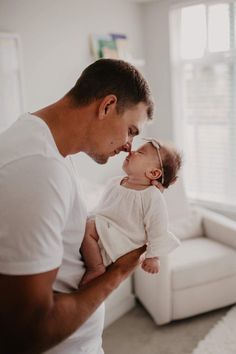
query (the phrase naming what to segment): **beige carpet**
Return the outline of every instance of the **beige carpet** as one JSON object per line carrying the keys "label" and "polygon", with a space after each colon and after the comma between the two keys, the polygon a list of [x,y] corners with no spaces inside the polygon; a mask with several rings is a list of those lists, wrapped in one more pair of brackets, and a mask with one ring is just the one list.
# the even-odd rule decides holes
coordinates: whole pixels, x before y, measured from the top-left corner
{"label": "beige carpet", "polygon": [[157,326],[141,305],[137,303],[137,306],[110,326],[104,331],[103,342],[103,347],[106,354],[191,354],[193,350],[197,345],[199,341],[203,339],[210,330],[226,313],[230,307],[218,310],[202,315],[196,316],[186,320],[176,321],[164,326]]}

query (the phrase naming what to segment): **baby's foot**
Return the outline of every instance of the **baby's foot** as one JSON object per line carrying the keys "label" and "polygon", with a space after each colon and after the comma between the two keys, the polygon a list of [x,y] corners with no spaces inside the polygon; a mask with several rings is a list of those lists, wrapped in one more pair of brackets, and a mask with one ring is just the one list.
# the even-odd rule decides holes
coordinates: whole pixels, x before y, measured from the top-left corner
{"label": "baby's foot", "polygon": [[101,265],[96,266],[96,268],[87,269],[79,285],[80,286],[87,284],[89,282],[97,277],[101,275],[105,272],[106,269],[104,265],[101,264]]}
{"label": "baby's foot", "polygon": [[142,266],[143,270],[149,273],[154,274],[158,273],[160,270],[160,261],[158,257],[154,257],[152,258],[147,258],[142,262]]}

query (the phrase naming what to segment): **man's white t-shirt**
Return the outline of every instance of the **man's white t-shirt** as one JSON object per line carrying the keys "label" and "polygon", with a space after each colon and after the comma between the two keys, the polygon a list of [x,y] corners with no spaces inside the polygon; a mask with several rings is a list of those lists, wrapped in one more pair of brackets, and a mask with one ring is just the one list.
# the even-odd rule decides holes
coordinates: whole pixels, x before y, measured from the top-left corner
{"label": "man's white t-shirt", "polygon": [[[75,169],[70,158],[64,158],[59,152],[49,128],[43,120],[28,113],[22,116],[7,130],[0,135],[0,231],[0,273],[11,275],[22,275],[42,273],[60,267],[57,276],[54,286],[54,290],[68,293],[77,289],[84,272],[84,267],[79,250],[84,234],[87,215],[86,208],[81,198]],[[69,338],[58,346],[47,352],[51,354],[67,353],[74,354],[98,354],[103,353],[101,346],[101,338],[104,314],[103,304],[89,319],[86,323]]]}

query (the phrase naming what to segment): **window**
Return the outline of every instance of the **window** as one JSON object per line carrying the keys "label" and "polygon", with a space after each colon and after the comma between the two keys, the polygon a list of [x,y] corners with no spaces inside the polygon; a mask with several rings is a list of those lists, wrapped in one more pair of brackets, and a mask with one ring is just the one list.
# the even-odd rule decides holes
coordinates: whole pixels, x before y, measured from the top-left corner
{"label": "window", "polygon": [[171,35],[171,45],[173,77],[173,107],[176,137],[183,149],[184,155],[184,177],[188,195],[195,200],[207,203],[236,209],[236,63],[235,59],[236,49],[236,1],[215,3],[210,1],[173,9],[170,17]]}

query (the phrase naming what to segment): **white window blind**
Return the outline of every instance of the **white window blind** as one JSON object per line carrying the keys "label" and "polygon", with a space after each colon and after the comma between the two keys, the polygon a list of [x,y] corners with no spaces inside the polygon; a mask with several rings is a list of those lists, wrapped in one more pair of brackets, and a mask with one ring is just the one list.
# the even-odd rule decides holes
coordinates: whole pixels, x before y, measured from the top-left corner
{"label": "white window blind", "polygon": [[170,17],[171,31],[171,46],[173,73],[173,88],[175,127],[177,139],[183,148],[184,156],[184,177],[188,195],[195,200],[227,206],[236,208],[236,64],[235,60],[236,48],[236,1],[215,3],[208,1],[189,6],[178,7],[173,10]]}

